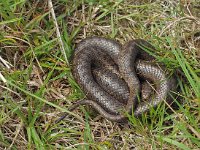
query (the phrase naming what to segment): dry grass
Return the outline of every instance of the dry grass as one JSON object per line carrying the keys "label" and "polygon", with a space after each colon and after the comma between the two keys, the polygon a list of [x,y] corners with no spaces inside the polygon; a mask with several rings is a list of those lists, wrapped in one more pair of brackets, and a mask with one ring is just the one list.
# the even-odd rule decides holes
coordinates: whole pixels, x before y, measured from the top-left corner
{"label": "dry grass", "polygon": [[[200,57],[200,1],[196,0],[173,0],[165,1],[157,0],[125,1],[121,0],[113,1],[101,1],[89,0],[77,1],[57,0],[53,1],[53,7],[57,20],[58,26],[55,25],[55,21],[52,17],[52,13],[48,6],[48,1],[43,1],[33,0],[29,1],[19,0],[8,0],[0,2],[0,112],[0,149],[103,149],[167,149],[200,149],[200,133],[199,129],[200,123],[200,67],[199,63]],[[177,78],[180,91],[176,93],[179,97],[175,99],[178,106],[174,113],[170,113],[166,112],[163,106],[151,115],[151,121],[146,115],[141,119],[130,118],[129,124],[119,124],[108,121],[95,113],[92,109],[81,107],[73,112],[68,112],[67,109],[71,102],[78,99],[84,98],[84,95],[74,81],[70,71],[70,66],[67,64],[66,59],[70,62],[70,57],[72,54],[75,46],[80,40],[92,35],[113,38],[123,43],[131,39],[140,38],[146,39],[155,46],[157,50],[153,52],[159,62],[163,62],[169,71],[174,72],[179,72]],[[64,120],[59,123],[55,124],[55,121],[62,115],[61,112],[73,113]],[[59,39],[59,35],[58,30],[61,34],[61,42]],[[64,46],[65,54],[61,51]],[[184,103],[179,105],[180,100]]]}

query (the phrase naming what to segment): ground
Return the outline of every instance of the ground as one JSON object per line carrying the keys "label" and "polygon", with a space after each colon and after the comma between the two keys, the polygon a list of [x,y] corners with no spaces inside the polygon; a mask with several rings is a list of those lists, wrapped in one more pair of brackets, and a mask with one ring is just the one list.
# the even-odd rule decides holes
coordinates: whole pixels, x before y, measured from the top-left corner
{"label": "ground", "polygon": [[[100,1],[94,0],[54,0],[51,7],[51,0],[46,0],[42,1],[36,0],[5,0],[0,2],[0,115],[0,149],[95,149],[142,149],[146,150],[153,149],[163,149],[167,150],[176,149],[200,149],[200,48],[200,0],[138,0],[134,1],[130,0],[104,0]],[[179,90],[174,92],[174,102],[177,107],[163,105],[149,114],[145,114],[139,119],[130,116],[128,123],[121,124],[109,121],[103,118],[88,107],[81,107],[71,112],[67,111],[68,107],[76,100],[84,98],[84,94],[75,82],[71,73],[71,57],[77,43],[85,38],[93,35],[115,39],[122,43],[132,39],[141,38],[150,42],[156,49],[152,53],[156,58],[157,61],[163,63],[171,74],[175,74]],[[68,116],[59,123],[54,122],[64,113],[62,112],[67,112]]]}

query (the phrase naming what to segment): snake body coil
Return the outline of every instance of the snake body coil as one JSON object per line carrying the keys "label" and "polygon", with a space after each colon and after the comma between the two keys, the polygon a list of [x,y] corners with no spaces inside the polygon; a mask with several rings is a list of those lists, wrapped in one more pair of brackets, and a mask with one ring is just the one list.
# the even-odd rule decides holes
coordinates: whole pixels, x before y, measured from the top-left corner
{"label": "snake body coil", "polygon": [[[110,120],[120,122],[125,120],[127,118],[121,112],[125,109],[129,114],[133,111],[135,116],[138,116],[145,112],[147,112],[150,108],[155,107],[161,102],[165,100],[170,89],[170,80],[165,76],[167,76],[161,68],[152,63],[153,57],[147,54],[143,49],[145,47],[149,48],[153,48],[150,44],[145,41],[140,39],[134,40],[129,42],[123,46],[116,41],[104,38],[96,37],[92,37],[85,39],[78,44],[76,48],[73,60],[73,74],[76,81],[80,86],[86,95],[87,99],[81,100],[72,105],[71,109],[75,108],[79,105],[89,104],[93,107],[102,115],[106,118]],[[155,92],[152,91],[147,84],[146,80],[154,84]],[[141,84],[142,81],[145,84]],[[147,101],[144,100],[146,97]]]}

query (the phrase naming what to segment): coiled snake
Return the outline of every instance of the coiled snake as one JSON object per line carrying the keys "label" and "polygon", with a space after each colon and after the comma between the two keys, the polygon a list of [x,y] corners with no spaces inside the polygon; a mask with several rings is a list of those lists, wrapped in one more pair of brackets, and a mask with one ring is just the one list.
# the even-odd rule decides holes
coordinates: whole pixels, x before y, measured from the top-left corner
{"label": "coiled snake", "polygon": [[[130,115],[132,111],[136,117],[149,110],[150,108],[155,107],[166,99],[171,87],[171,79],[167,79],[167,74],[152,61],[155,59],[143,50],[145,48],[153,49],[153,46],[147,42],[141,39],[133,40],[122,46],[122,45],[113,40],[100,37],[92,37],[85,39],[78,44],[75,51],[73,59],[73,71],[72,71],[74,78],[86,95],[87,99],[81,100],[72,105],[71,110],[80,105],[90,105],[104,117],[110,120],[119,122],[124,121],[127,117],[121,112],[125,110]],[[149,83],[154,84],[154,91],[148,83]]]}

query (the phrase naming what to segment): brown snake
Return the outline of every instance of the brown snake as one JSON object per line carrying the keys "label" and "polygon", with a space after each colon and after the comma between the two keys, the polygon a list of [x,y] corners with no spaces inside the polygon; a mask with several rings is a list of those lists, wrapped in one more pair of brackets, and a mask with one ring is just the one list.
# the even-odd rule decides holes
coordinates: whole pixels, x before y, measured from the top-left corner
{"label": "brown snake", "polygon": [[[87,99],[81,100],[71,106],[70,111],[80,105],[90,105],[104,117],[110,120],[119,122],[124,121],[127,117],[121,112],[124,110],[131,115],[132,111],[136,117],[149,110],[150,108],[155,107],[166,99],[171,87],[171,79],[167,79],[167,74],[160,68],[151,62],[155,59],[143,50],[143,48],[148,48],[153,49],[153,46],[147,42],[141,39],[133,40],[122,46],[122,45],[113,40],[100,37],[92,37],[85,39],[78,44],[75,51],[73,59],[73,71],[72,71],[74,78],[86,95]],[[154,93],[146,81],[146,80],[154,84]],[[149,99],[146,101],[143,99]]]}

